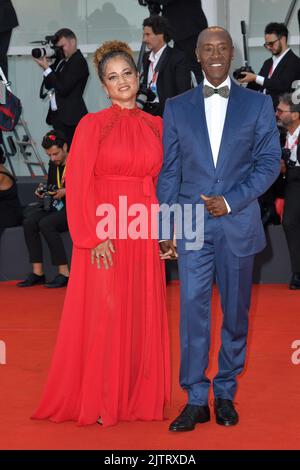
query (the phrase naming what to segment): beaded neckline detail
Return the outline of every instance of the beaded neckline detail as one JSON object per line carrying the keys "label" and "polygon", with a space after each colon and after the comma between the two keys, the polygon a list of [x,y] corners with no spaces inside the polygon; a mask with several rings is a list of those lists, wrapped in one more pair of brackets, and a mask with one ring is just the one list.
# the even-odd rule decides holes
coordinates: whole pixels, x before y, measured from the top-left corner
{"label": "beaded neckline detail", "polygon": [[113,104],[110,108],[117,112],[121,114],[130,114],[128,115],[134,114],[132,115],[138,114],[140,113],[140,109],[136,106],[133,108],[123,108],[117,104]]}

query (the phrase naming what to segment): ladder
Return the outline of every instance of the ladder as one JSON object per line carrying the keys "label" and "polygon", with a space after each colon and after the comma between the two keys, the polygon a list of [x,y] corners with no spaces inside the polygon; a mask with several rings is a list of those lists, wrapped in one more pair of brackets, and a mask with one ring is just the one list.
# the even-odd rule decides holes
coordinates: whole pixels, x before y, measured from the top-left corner
{"label": "ladder", "polygon": [[[20,154],[23,158],[23,163],[27,166],[30,176],[35,177],[34,168],[39,167],[44,175],[48,175],[44,163],[39,154],[36,143],[33,139],[28,127],[27,123],[21,115],[18,123],[7,138],[5,143],[4,137],[0,143],[3,146],[4,152],[13,175],[16,176],[15,170],[14,170],[11,158],[16,155],[18,149]],[[0,80],[2,80],[6,88],[11,92],[10,83],[6,78],[1,67],[0,68]]]}

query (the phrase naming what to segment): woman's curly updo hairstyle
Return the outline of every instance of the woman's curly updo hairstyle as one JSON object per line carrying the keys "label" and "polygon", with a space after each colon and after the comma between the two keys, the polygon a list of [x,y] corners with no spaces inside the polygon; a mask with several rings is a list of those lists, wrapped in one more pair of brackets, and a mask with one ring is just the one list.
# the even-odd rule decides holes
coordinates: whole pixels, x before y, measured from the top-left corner
{"label": "woman's curly updo hairstyle", "polygon": [[97,70],[100,79],[103,84],[104,79],[105,69],[107,64],[109,60],[118,57],[122,57],[137,74],[137,68],[133,58],[133,52],[127,43],[115,40],[113,41],[108,41],[104,43],[95,51],[94,56],[94,64]]}

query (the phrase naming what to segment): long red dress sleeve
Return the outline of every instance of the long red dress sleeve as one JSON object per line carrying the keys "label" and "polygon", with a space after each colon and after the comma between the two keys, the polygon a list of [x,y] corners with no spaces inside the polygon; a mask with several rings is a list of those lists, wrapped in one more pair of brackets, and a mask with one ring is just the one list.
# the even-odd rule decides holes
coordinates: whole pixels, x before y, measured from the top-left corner
{"label": "long red dress sleeve", "polygon": [[[67,211],[68,223],[70,232],[74,245],[79,248],[94,248],[102,241],[97,237],[96,230],[96,208],[95,185],[95,166],[100,139],[101,123],[102,121],[100,112],[99,114],[89,114],[82,118],[76,130],[68,157],[66,173],[66,189]],[[73,188],[69,192],[68,188]]]}

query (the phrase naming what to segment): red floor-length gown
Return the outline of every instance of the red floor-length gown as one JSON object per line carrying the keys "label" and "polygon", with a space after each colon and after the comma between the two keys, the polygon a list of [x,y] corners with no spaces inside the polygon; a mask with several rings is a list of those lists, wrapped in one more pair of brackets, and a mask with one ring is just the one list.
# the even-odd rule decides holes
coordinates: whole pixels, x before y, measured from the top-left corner
{"label": "red floor-length gown", "polygon": [[116,252],[113,256],[114,266],[108,271],[91,264],[90,249],[101,243],[96,234],[97,215],[96,209],[100,203],[112,204],[116,209],[117,229],[119,228],[119,196],[127,197],[128,208],[133,204],[142,204],[148,209],[157,202],[155,194],[155,182],[162,164],[162,122],[160,118],[150,116],[137,108],[130,110],[114,106],[95,114],[90,114],[82,119],[76,132],[68,159],[66,179],[68,222],[74,245],[71,272],[56,346],[48,378],[41,401],[32,418],[47,419],[57,422],[73,420],[82,425],[95,423],[100,416],[104,425],[112,425],[121,420],[161,420],[164,416],[164,408],[169,399],[170,388],[169,343],[165,299],[166,295],[163,264],[159,258],[158,241],[150,238],[126,239],[116,238],[113,242]]}

